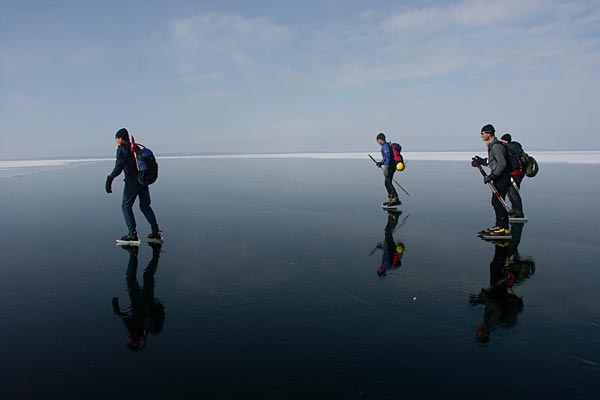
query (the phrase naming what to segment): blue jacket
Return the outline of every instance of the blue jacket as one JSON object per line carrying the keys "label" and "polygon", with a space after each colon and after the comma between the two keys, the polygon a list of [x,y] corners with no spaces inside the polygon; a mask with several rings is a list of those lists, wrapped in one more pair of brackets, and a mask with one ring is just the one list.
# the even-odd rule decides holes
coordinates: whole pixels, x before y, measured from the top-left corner
{"label": "blue jacket", "polygon": [[123,144],[118,147],[116,153],[116,157],[115,166],[113,170],[110,174],[111,179],[114,179],[124,171],[125,179],[132,178],[136,178],[138,173],[137,169],[137,165],[134,154],[131,151],[130,146],[131,146],[130,142],[123,142]]}
{"label": "blue jacket", "polygon": [[383,160],[383,165],[389,166],[393,166],[394,161],[393,157],[393,153],[391,145],[392,144],[388,142],[384,142],[381,146],[381,152]]}

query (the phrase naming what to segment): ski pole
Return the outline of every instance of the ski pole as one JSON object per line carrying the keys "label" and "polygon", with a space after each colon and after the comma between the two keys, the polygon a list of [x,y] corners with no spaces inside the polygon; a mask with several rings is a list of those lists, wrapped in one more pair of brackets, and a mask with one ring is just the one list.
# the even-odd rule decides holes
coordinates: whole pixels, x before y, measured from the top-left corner
{"label": "ski pole", "polygon": [[[498,199],[508,213],[510,210],[505,201],[500,194],[491,180],[488,184],[496,198]],[[488,176],[484,170],[479,162],[478,163],[477,161],[476,166],[484,178]],[[475,157],[472,161],[476,161]]]}
{"label": "ski pole", "polygon": [[520,194],[520,190],[515,181],[513,177],[511,177],[511,182],[517,193],[518,194]]}
{"label": "ski pole", "polygon": [[383,243],[378,243],[369,254],[369,257],[373,255],[378,249],[382,249],[383,247]]}
{"label": "ski pole", "polygon": [[[405,193],[409,196],[410,196],[410,193],[409,193],[393,178],[392,178],[393,182]],[[375,164],[377,165],[377,161],[369,154],[368,155]],[[379,168],[381,168],[380,166]]]}
{"label": "ski pole", "polygon": [[395,227],[393,233],[398,229],[402,227],[404,224],[405,226],[405,224],[407,220],[410,216],[410,214],[409,214],[407,215],[406,215],[401,223]]}

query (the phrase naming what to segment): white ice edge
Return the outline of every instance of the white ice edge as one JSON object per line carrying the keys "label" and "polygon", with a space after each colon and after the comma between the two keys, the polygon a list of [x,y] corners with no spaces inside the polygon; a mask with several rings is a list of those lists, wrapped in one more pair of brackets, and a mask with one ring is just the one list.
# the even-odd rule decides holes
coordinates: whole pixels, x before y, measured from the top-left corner
{"label": "white ice edge", "polygon": [[[370,153],[364,152],[334,153],[292,153],[278,154],[272,153],[256,154],[210,155],[168,156],[158,156],[158,160],[175,159],[299,159],[368,159],[368,153],[376,158],[380,157],[378,150]],[[562,163],[585,164],[600,164],[600,151],[542,151],[536,152],[532,151],[528,153],[535,157],[539,163]],[[406,161],[457,161],[468,162],[476,153],[481,156],[485,156],[485,151],[479,152],[403,152]],[[72,164],[107,161],[112,161],[112,159],[88,158],[90,159],[50,160],[34,160],[0,161],[0,169],[23,168],[53,166],[67,166]]]}
{"label": "white ice edge", "polygon": [[22,160],[0,161],[0,170],[6,169],[23,168],[39,167],[58,166],[67,166],[72,164],[83,163],[95,162],[109,160],[107,159],[95,159],[91,158],[89,159],[79,159],[57,160]]}

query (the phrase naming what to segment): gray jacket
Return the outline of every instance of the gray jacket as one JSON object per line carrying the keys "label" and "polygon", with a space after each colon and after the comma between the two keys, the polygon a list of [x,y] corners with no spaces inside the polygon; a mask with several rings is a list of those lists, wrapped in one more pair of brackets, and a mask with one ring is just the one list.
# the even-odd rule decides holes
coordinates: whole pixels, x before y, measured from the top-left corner
{"label": "gray jacket", "polygon": [[491,174],[498,177],[509,172],[507,166],[507,154],[505,146],[495,137],[490,143],[488,149],[488,165],[491,171]]}

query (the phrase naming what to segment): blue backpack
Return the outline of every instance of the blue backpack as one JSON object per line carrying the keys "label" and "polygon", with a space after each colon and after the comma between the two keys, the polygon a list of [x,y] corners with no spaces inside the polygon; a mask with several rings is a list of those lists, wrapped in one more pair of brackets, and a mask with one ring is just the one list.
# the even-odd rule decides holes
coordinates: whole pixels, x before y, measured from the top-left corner
{"label": "blue backpack", "polygon": [[146,186],[150,185],[156,181],[158,177],[158,164],[152,151],[143,145],[135,142],[132,136],[131,147],[135,157],[138,170],[137,180],[141,185]]}

